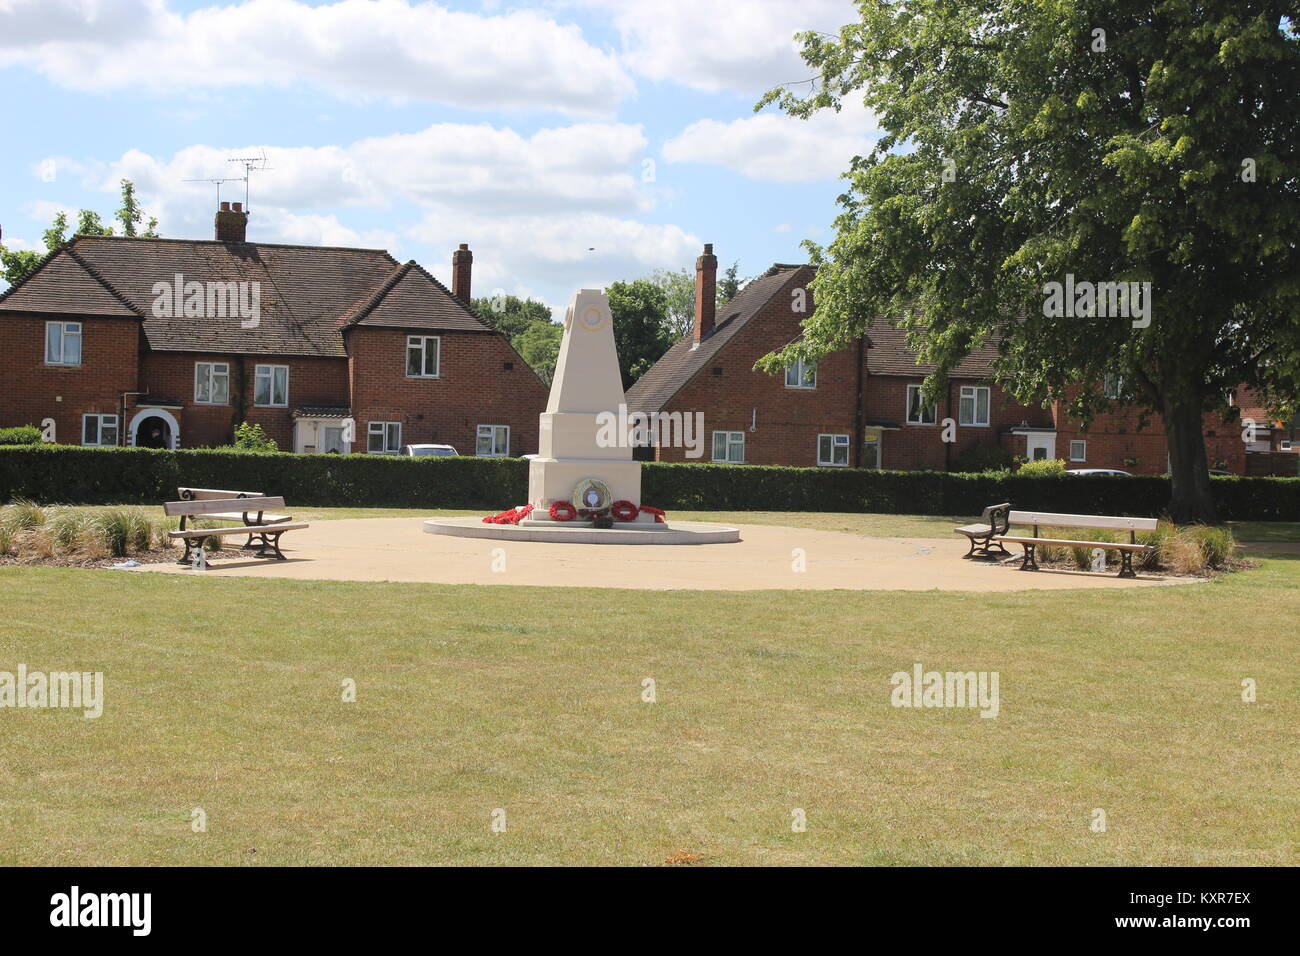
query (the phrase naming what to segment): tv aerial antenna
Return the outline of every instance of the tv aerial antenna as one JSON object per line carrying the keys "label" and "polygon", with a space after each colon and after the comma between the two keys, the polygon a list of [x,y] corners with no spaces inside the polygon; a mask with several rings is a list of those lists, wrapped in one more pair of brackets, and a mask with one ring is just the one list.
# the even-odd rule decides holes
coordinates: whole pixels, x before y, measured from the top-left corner
{"label": "tv aerial antenna", "polygon": [[241,164],[244,168],[244,175],[241,180],[245,183],[245,210],[250,210],[249,195],[249,185],[252,171],[264,171],[272,169],[268,164],[264,147],[260,151],[260,155],[255,157],[242,157],[232,158],[227,161]]}
{"label": "tv aerial antenna", "polygon": [[237,182],[242,181],[242,177],[238,178],[219,178],[197,179],[187,179],[182,181],[187,182],[205,182],[215,184],[216,190],[217,205],[220,206],[220,195],[221,185],[228,182]]}

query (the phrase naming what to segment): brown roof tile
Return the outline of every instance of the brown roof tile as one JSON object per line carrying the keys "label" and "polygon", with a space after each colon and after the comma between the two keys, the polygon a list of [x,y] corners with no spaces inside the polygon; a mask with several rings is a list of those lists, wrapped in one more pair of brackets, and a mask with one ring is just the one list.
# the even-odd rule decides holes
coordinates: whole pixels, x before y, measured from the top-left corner
{"label": "brown roof tile", "polygon": [[[150,348],[162,351],[209,351],[241,354],[345,356],[340,321],[349,318],[364,324],[409,328],[480,330],[485,328],[440,284],[413,262],[402,266],[383,250],[186,240],[77,237],[70,246],[49,259],[38,272],[0,297],[0,312],[54,312],[90,315],[140,315]],[[257,328],[244,329],[239,314],[208,318],[154,315],[155,283],[171,284],[178,273],[188,282],[258,282],[260,291],[260,322]]]}
{"label": "brown roof tile", "polygon": [[[867,332],[869,347],[867,353],[868,374],[874,375],[922,378],[934,371],[935,366],[931,364],[917,364],[916,352],[908,348],[904,331],[896,327],[891,319],[881,318]],[[992,363],[998,354],[996,347],[983,346],[974,349],[950,374],[951,379],[984,379],[990,375]]]}

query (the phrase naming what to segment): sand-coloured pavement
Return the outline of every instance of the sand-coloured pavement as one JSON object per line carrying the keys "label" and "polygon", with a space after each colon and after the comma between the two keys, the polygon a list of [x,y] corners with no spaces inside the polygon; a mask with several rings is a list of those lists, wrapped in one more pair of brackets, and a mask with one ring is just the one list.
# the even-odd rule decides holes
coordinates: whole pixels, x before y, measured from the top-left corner
{"label": "sand-coloured pavement", "polygon": [[837,532],[764,525],[741,525],[741,541],[727,544],[650,546],[562,544],[474,539],[424,533],[422,518],[323,520],[304,530],[286,534],[282,543],[287,562],[246,557],[218,560],[202,573],[174,564],[149,565],[132,572],[270,578],[565,587],[712,590],[822,589],[1007,591],[1160,586],[1195,581],[1146,576],[1125,580],[1108,573],[1042,571],[1034,573],[961,559],[967,548],[965,539],[879,538]]}

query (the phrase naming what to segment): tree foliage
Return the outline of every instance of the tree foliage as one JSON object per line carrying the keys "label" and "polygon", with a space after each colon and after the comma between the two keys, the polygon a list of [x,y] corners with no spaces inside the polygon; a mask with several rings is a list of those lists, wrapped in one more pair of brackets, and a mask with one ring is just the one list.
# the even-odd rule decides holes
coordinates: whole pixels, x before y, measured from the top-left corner
{"label": "tree foliage", "polygon": [[628,388],[658,360],[672,345],[674,337],[667,324],[667,302],[664,290],[649,279],[640,279],[630,282],[614,282],[606,289],[613,320],[615,341],[624,388]]}
{"label": "tree foliage", "polygon": [[[1085,422],[1108,405],[1099,384],[1108,373],[1126,383],[1121,397],[1163,417],[1173,473],[1171,512],[1176,519],[1213,519],[1201,415],[1222,406],[1227,390],[1248,384],[1280,407],[1294,403],[1300,371],[1300,36],[1294,3],[1254,0],[861,0],[861,19],[833,35],[802,34],[802,57],[817,73],[810,89],[774,89],[763,98],[802,118],[856,96],[874,113],[884,134],[869,155],[853,160],[830,247],[807,246],[819,272],[813,286],[817,303],[802,340],[761,363],[768,370],[845,347],[880,316],[897,317],[923,361],[937,363],[926,393],[937,397],[948,372],[979,343],[997,343],[996,380],[1023,401],[1059,400]],[[1044,314],[1045,286],[1068,275],[1091,282],[1151,282],[1153,308],[1145,328],[1125,318],[1049,317]]]}

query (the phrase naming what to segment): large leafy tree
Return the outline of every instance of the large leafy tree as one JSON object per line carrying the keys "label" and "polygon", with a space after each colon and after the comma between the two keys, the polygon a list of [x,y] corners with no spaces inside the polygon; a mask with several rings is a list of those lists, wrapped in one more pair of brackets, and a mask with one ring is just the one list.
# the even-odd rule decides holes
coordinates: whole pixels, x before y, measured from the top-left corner
{"label": "large leafy tree", "polygon": [[[145,220],[145,214],[136,197],[136,188],[133,182],[123,178],[120,182],[121,192],[121,206],[113,217],[120,223],[123,235],[129,237],[158,238],[156,218],[150,217],[143,233],[138,228]],[[43,257],[34,251],[9,250],[0,244],[0,266],[5,281],[12,285],[24,278],[38,267]],[[80,209],[74,235],[112,236],[115,230],[104,223],[98,213],[92,210]],[[50,227],[42,232],[46,250],[53,252],[68,242],[69,219],[61,210],[55,216]]]}
{"label": "large leafy tree", "polygon": [[[998,344],[997,381],[1022,400],[1058,400],[1085,422],[1108,405],[1099,383],[1109,374],[1124,382],[1120,400],[1161,416],[1169,445],[1173,492],[1169,511],[1176,520],[1214,520],[1201,423],[1206,412],[1224,408],[1224,393],[1245,383],[1285,410],[1294,402],[1300,378],[1300,36],[1295,3],[1272,0],[860,0],[861,20],[832,35],[802,34],[802,57],[817,73],[809,86],[774,89],[763,98],[802,118],[857,96],[874,112],[885,134],[868,156],[854,159],[830,246],[807,245],[820,270],[813,285],[817,303],[801,341],[760,363],[769,370],[845,347],[882,314],[898,317],[924,360],[938,365],[925,387],[937,397],[949,370],[978,343]],[[1047,288],[1070,274],[1079,282],[1151,282],[1150,319],[1047,316]]]}
{"label": "large leafy tree", "polygon": [[670,348],[675,338],[667,323],[667,303],[664,291],[650,280],[639,279],[631,282],[614,282],[606,289],[613,321],[615,342],[624,389],[628,388]]}

